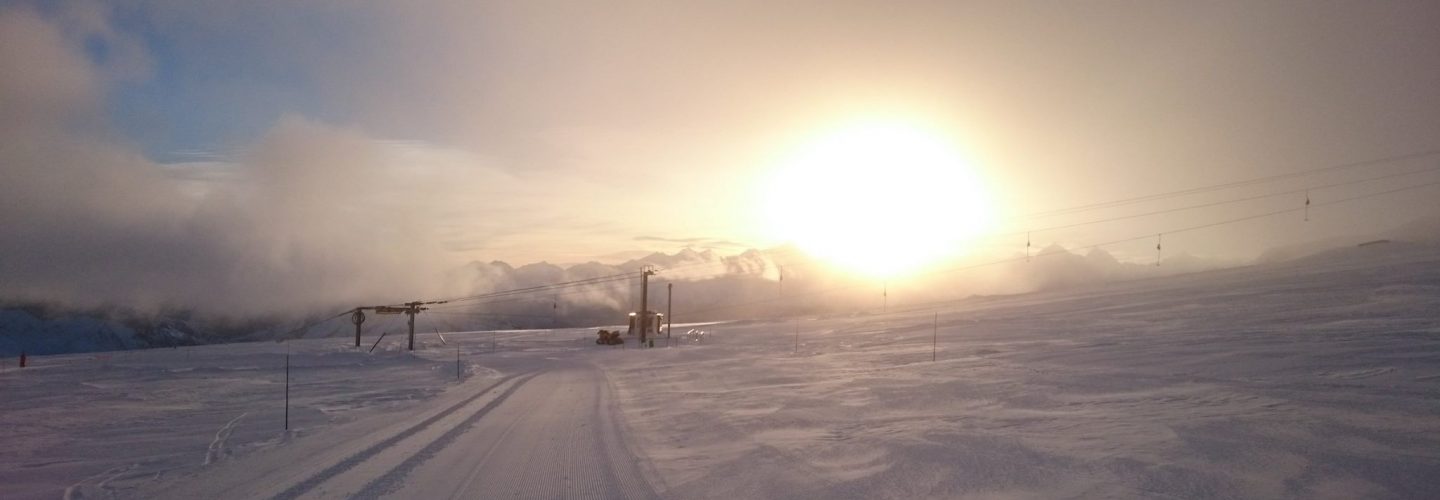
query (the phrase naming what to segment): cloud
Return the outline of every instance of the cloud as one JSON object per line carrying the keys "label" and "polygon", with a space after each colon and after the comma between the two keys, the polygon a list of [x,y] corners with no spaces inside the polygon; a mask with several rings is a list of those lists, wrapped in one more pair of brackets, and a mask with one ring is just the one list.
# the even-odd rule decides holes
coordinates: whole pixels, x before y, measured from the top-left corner
{"label": "cloud", "polygon": [[[301,116],[373,138],[419,140],[431,146],[471,153],[489,167],[513,175],[521,192],[486,192],[503,200],[466,235],[449,240],[456,253],[517,261],[528,257],[571,262],[628,249],[634,235],[706,234],[716,238],[776,245],[751,197],[766,170],[809,134],[849,119],[911,117],[933,126],[963,145],[995,188],[1000,213],[1056,208],[1434,147],[1440,67],[1428,63],[1437,8],[1419,4],[1370,8],[1344,4],[1306,7],[1314,14],[1300,18],[1284,3],[1244,9],[1225,3],[1134,10],[1120,6],[1043,6],[1011,2],[689,2],[619,1],[603,6],[568,1],[490,2],[435,0],[402,3],[187,0],[144,0],[113,5],[126,30],[107,25],[103,8],[67,8],[65,33],[89,32],[123,60],[88,68],[109,75],[155,75],[149,82],[115,93],[124,133],[155,159],[189,148],[231,151],[269,133],[278,116]],[[1200,218],[1180,213],[1174,223],[1129,223],[1116,230],[1086,227],[1100,241],[1191,223]],[[1257,251],[1254,234],[1198,239],[1198,252]],[[1334,233],[1398,206],[1374,204],[1367,213],[1322,228]],[[136,38],[158,49],[148,62]],[[531,183],[546,185],[552,192],[523,191]]]}
{"label": "cloud", "polygon": [[[99,12],[43,14],[22,7],[0,10],[0,72],[14,76],[0,80],[0,168],[0,202],[5,206],[0,232],[0,298],[58,302],[82,307],[195,308],[207,314],[305,313],[328,308],[453,296],[596,271],[582,265],[569,274],[523,265],[516,276],[462,266],[464,255],[455,248],[502,249],[526,263],[526,250],[547,239],[559,248],[576,246],[576,234],[591,234],[594,240],[633,241],[603,213],[575,214],[575,208],[594,204],[592,180],[556,178],[498,168],[489,158],[424,141],[382,139],[356,127],[339,126],[294,114],[283,115],[256,138],[225,151],[188,152],[173,164],[153,161],[108,125],[104,89],[116,70],[88,55],[86,45],[96,34],[123,39]],[[621,285],[572,300],[575,306],[623,308]],[[764,267],[746,258],[712,257],[718,265],[707,277],[737,266]],[[735,245],[721,239],[689,240],[714,245]]]}
{"label": "cloud", "polygon": [[0,10],[0,58],[0,64],[4,64],[6,77],[0,80],[0,95],[5,97],[5,105],[0,107],[0,124],[7,136],[23,132],[38,133],[52,131],[63,124],[75,125],[76,118],[95,113],[99,104],[100,86],[94,69],[83,56],[72,49],[61,31],[32,10],[20,7]]}
{"label": "cloud", "polygon": [[[149,0],[123,3],[67,2],[0,9],[0,293],[89,304],[194,305],[221,311],[289,310],[460,293],[492,275],[455,272],[460,260],[581,262],[643,243],[739,248],[735,241],[761,241],[750,195],[758,173],[809,130],[852,117],[914,112],[969,143],[1009,204],[1040,209],[1119,198],[1427,147],[1435,138],[1440,67],[1423,64],[1434,41],[1434,7],[1365,8],[1335,4],[1301,20],[1284,4],[1255,10],[1240,23],[1229,6],[1140,9],[992,4],[779,3],[525,2],[316,3]],[[1434,193],[1417,192],[1408,200],[1348,214],[1318,212],[1308,224],[1260,225],[1166,238],[1167,246],[1208,255],[1374,224],[1380,214],[1422,205]],[[1100,242],[1212,220],[1202,216],[1129,223],[1056,236]],[[717,261],[703,277],[735,272],[771,273],[774,264],[754,257]],[[1271,207],[1237,207],[1236,216]]]}
{"label": "cloud", "polygon": [[513,184],[505,175],[475,165],[472,159],[422,145],[377,140],[356,131],[293,116],[281,119],[262,137],[223,160],[165,166],[149,160],[106,128],[99,88],[107,70],[87,59],[83,41],[54,20],[24,8],[0,10],[0,103],[0,203],[5,204],[0,223],[0,292],[13,299],[56,301],[82,306],[191,307],[222,314],[305,312],[320,308],[466,292],[473,284],[448,280],[445,274],[460,262],[442,248],[437,223],[469,208],[470,187]]}

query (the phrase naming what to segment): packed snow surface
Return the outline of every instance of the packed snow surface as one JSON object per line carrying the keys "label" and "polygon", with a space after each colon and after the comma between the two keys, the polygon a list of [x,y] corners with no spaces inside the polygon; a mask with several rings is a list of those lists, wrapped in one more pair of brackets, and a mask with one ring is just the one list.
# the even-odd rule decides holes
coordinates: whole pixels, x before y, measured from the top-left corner
{"label": "packed snow surface", "polygon": [[[1059,292],[974,299],[927,308],[813,317],[700,325],[706,339],[653,350],[593,345],[593,330],[473,332],[422,335],[418,352],[404,352],[393,331],[373,353],[329,339],[42,357],[22,371],[9,359],[0,379],[5,408],[0,418],[0,480],[5,498],[324,498],[328,497],[469,498],[1430,498],[1440,489],[1440,248],[1394,243],[1342,250],[1294,261]],[[283,430],[286,351],[290,357],[290,430]]]}

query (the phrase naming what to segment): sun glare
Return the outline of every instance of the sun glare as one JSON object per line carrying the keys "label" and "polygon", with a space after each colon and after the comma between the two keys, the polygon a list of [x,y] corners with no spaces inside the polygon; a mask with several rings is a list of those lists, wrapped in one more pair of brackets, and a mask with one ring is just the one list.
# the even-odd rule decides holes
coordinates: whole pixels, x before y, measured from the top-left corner
{"label": "sun glare", "polygon": [[992,225],[991,201],[985,187],[957,147],[937,133],[906,124],[872,123],[839,129],[805,145],[779,167],[768,184],[764,210],[775,238],[792,242],[806,252],[842,268],[869,277],[883,278],[906,274],[947,257],[962,254],[967,243]]}

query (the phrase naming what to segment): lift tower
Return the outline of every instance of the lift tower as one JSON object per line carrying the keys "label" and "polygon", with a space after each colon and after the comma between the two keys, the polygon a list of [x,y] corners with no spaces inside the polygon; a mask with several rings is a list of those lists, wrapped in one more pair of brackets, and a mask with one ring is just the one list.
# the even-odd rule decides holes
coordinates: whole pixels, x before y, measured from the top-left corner
{"label": "lift tower", "polygon": [[415,321],[415,315],[424,310],[429,309],[420,306],[425,303],[417,301],[403,304],[407,307],[404,313],[408,315],[408,350],[413,351],[414,347]]}
{"label": "lift tower", "polygon": [[449,301],[412,301],[400,305],[357,307],[352,315],[352,320],[356,326],[356,345],[359,346],[360,338],[360,327],[365,318],[363,311],[369,309],[380,315],[394,314],[407,314],[408,336],[408,350],[414,351],[414,337],[415,315],[429,309],[426,305],[447,303]]}
{"label": "lift tower", "polygon": [[366,318],[366,316],[361,307],[357,307],[353,312],[351,316],[352,323],[355,325],[355,347],[358,349],[361,345],[361,335],[362,325]]}

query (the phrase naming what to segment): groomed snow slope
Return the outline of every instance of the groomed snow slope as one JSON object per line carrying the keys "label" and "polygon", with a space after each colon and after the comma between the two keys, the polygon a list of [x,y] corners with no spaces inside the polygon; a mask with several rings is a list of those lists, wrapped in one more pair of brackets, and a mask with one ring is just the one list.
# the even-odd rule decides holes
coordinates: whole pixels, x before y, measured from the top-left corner
{"label": "groomed snow slope", "polygon": [[[373,354],[357,352],[343,339],[229,345],[36,358],[33,368],[0,371],[0,483],[4,498],[108,497],[131,498],[458,497],[872,498],[1362,498],[1427,498],[1440,489],[1440,247],[1396,243],[1337,251],[1293,262],[1119,284],[1096,289],[968,300],[939,311],[909,311],[702,326],[711,333],[705,344],[648,350],[595,347],[591,330],[485,332],[421,336],[422,350],[406,354],[393,333]],[[282,430],[285,351],[292,351],[290,432]],[[932,332],[938,339],[936,362],[930,362]],[[463,373],[456,380],[457,347]]]}

